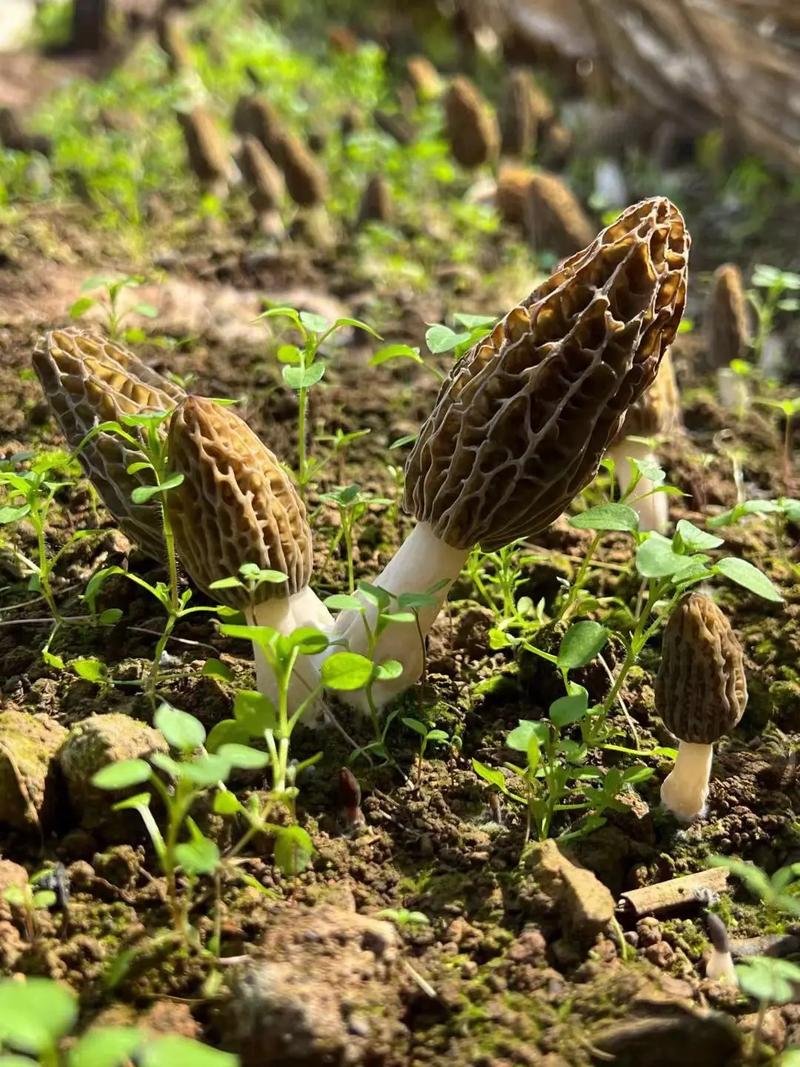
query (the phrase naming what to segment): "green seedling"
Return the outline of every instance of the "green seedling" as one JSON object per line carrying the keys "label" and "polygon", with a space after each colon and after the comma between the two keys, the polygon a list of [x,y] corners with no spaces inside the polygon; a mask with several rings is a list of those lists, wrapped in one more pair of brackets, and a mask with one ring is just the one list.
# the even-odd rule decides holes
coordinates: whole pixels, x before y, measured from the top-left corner
{"label": "green seedling", "polygon": [[759,398],[756,403],[778,411],[782,414],[784,421],[783,448],[782,456],[783,474],[784,485],[788,486],[792,478],[792,439],[794,419],[800,410],[800,397],[779,400],[768,398]]}
{"label": "green seedling", "polygon": [[133,1061],[140,1067],[171,1067],[179,1063],[183,1067],[238,1067],[239,1058],[232,1054],[218,1051],[192,1039],[176,1035],[155,1037],[131,1026],[103,1026],[93,1028],[81,1036],[67,1041],[78,1021],[78,998],[68,987],[46,978],[28,977],[21,981],[10,979],[0,980],[0,1063],[5,1067],[24,1067],[35,1063],[43,1067],[115,1067]]}
{"label": "green seedling", "polygon": [[402,717],[401,720],[404,725],[420,736],[420,742],[417,757],[417,785],[421,783],[423,763],[428,746],[432,743],[447,744],[451,741],[449,734],[443,730],[437,728],[433,728],[428,724],[416,718],[410,717]]}
{"label": "green seedling", "polygon": [[523,571],[523,560],[520,554],[521,541],[516,541],[511,544],[493,552],[482,552],[478,546],[471,552],[465,565],[466,574],[484,602],[493,612],[498,623],[507,625],[517,619],[518,615],[516,592],[526,581]]}
{"label": "green seedling", "polygon": [[348,590],[351,595],[355,590],[354,570],[354,533],[356,525],[362,520],[372,506],[388,506],[392,502],[386,498],[372,496],[364,492],[356,485],[350,485],[321,494],[320,499],[335,505],[338,511],[340,523],[339,530],[329,547],[333,553],[341,540],[344,545],[347,572]]}
{"label": "green seedling", "polygon": [[[62,547],[51,554],[47,533],[56,494],[62,489],[70,487],[79,468],[73,456],[63,450],[36,454],[20,453],[0,463],[0,484],[5,498],[0,504],[0,527],[26,521],[33,527],[36,544],[35,556],[30,558],[15,548],[13,554],[29,577],[28,586],[44,599],[52,617],[53,625],[42,652],[43,658],[48,665],[63,669],[65,665],[62,658],[49,651],[58,630],[66,622],[88,622],[108,626],[118,621],[121,613],[115,608],[98,615],[65,618],[56,601],[53,586],[55,569],[66,553],[82,540],[103,535],[103,530],[78,530],[73,532]],[[28,463],[27,469],[20,469],[23,463]]]}
{"label": "green seedling", "polygon": [[401,927],[409,927],[430,925],[430,919],[422,912],[408,909],[404,908],[385,908],[376,913],[376,917],[390,921]]}
{"label": "green seedling", "polygon": [[37,912],[44,910],[48,910],[57,903],[56,892],[38,883],[42,882],[46,883],[52,874],[49,868],[33,873],[24,885],[11,885],[3,892],[3,899],[13,907],[18,908],[22,913],[25,932],[28,942],[34,942],[38,936]]}
{"label": "green seedling", "polygon": [[123,324],[130,315],[135,314],[149,318],[157,317],[157,309],[145,302],[136,302],[128,306],[122,306],[123,294],[140,286],[144,280],[141,276],[127,276],[120,278],[91,277],[81,285],[81,292],[88,295],[82,296],[71,305],[69,312],[71,319],[80,320],[93,308],[99,309],[103,327],[110,338],[115,341],[131,339],[123,328]]}
{"label": "green seedling", "polygon": [[751,280],[752,288],[748,290],[747,296],[756,314],[757,329],[752,346],[756,362],[761,359],[766,341],[774,329],[777,318],[781,312],[795,312],[800,309],[800,274],[786,271],[764,264],[758,264],[754,269]]}
{"label": "green seedling", "polygon": [[258,319],[287,319],[300,335],[301,344],[284,343],[277,349],[277,357],[283,366],[282,374],[285,385],[298,393],[297,450],[297,466],[296,477],[299,490],[304,494],[310,482],[317,472],[317,467],[311,463],[308,456],[307,425],[309,391],[323,379],[327,365],[321,355],[321,350],[326,341],[339,330],[348,327],[353,327],[366,332],[376,338],[381,338],[370,326],[356,319],[345,317],[337,319],[332,323],[320,315],[283,306],[272,308],[262,313]]}
{"label": "green seedling", "polygon": [[[162,426],[169,417],[169,412],[143,412],[138,414],[122,416],[118,422],[105,422],[92,429],[78,447],[78,452],[96,434],[103,431],[117,434],[134,447],[144,453],[145,458],[130,465],[128,472],[132,474],[147,470],[152,477],[152,484],[135,488],[130,496],[137,505],[156,498],[161,500],[165,558],[168,578],[166,583],[159,581],[152,583],[132,572],[117,566],[104,568],[96,573],[88,583],[84,596],[92,611],[101,587],[111,575],[120,574],[144,589],[160,603],[167,617],[157,642],[146,688],[151,704],[156,705],[161,666],[166,647],[178,622],[192,615],[225,612],[223,608],[204,606],[189,606],[193,595],[190,588],[180,591],[174,535],[168,509],[163,505],[164,495],[183,482],[183,475],[170,472],[167,452],[167,439]],[[137,437],[133,435],[132,430],[140,431]]]}
{"label": "green seedling", "polygon": [[456,313],[453,317],[454,324],[461,329],[454,330],[442,323],[430,324],[425,336],[426,343],[432,355],[453,352],[453,359],[457,360],[492,330],[497,321],[496,317],[491,316]]}

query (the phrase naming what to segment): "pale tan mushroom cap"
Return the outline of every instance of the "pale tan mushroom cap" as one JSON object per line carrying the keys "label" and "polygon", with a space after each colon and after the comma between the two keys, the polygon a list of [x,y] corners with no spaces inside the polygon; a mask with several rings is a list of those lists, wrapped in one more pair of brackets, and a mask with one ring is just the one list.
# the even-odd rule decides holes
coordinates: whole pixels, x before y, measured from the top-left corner
{"label": "pale tan mushroom cap", "polygon": [[192,579],[216,600],[241,610],[252,605],[245,589],[209,590],[213,581],[237,575],[242,564],[253,563],[262,568],[280,571],[287,575],[286,584],[263,583],[256,592],[255,602],[294,594],[308,585],[312,567],[312,543],[305,508],[290,480],[275,456],[231,409],[204,398],[189,396],[175,411],[170,421],[168,445],[170,470],[185,476],[181,485],[167,493],[167,505],[174,532],[177,553]]}
{"label": "pale tan mushroom cap", "polygon": [[741,271],[734,263],[720,265],[714,273],[706,304],[704,318],[704,332],[707,342],[706,362],[709,368],[716,369],[727,366],[732,360],[744,357],[750,342],[751,334],[748,319],[747,303]]}
{"label": "pale tan mushroom cap", "polygon": [[693,744],[713,744],[737,725],[744,712],[748,694],[741,647],[726,616],[708,597],[696,592],[683,597],[671,615],[664,632],[661,663],[655,685],[656,708],[666,727],[680,740]]}
{"label": "pale tan mushroom cap", "polygon": [[407,461],[405,507],[451,547],[493,549],[546,528],[593,477],[605,451],[618,432],[626,411],[655,378],[662,356],[674,337],[684,309],[689,238],[680,212],[666,198],[653,198],[629,208],[582,251],[563,262],[552,275],[453,367]]}
{"label": "pale tan mushroom cap", "polygon": [[631,436],[646,437],[661,436],[675,432],[682,424],[680,398],[671,355],[668,349],[662,359],[655,381],[628,409],[621,429],[614,443]]}
{"label": "pale tan mushroom cap", "polygon": [[[119,420],[120,416],[156,411],[170,411],[185,395],[182,389],[147,366],[132,353],[118,345],[95,334],[74,328],[50,331],[38,342],[32,361],[47,400],[70,447],[76,448],[88,432],[100,423]],[[144,454],[115,434],[105,431],[95,436],[81,451],[80,461],[120,528],[154,558],[163,556],[163,528],[160,502],[154,501],[134,505],[130,495],[135,488],[152,483],[148,470],[129,475],[127,467],[145,459]],[[135,428],[124,427],[134,437],[140,436]]]}

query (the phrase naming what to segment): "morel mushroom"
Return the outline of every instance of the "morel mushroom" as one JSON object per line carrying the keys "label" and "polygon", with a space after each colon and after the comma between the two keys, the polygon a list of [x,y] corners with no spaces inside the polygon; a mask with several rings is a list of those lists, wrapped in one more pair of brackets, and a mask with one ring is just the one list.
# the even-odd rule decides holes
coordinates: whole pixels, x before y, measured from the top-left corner
{"label": "morel mushroom", "polygon": [[542,171],[532,172],[528,186],[525,223],[529,238],[536,251],[547,250],[566,257],[591,242],[594,227],[574,194],[559,176]]}
{"label": "morel mushroom", "polygon": [[706,915],[706,924],[709,937],[712,947],[712,952],[706,964],[706,977],[714,981],[736,985],[738,981],[731,953],[727,929],[721,917],[709,911]]}
{"label": "morel mushroom", "polygon": [[[680,401],[670,352],[666,351],[654,382],[628,410],[620,434],[609,450],[609,456],[615,460],[615,472],[621,491],[625,492],[632,483],[633,472],[630,460],[654,464],[656,460],[652,445],[642,438],[663,437],[675,431],[681,424]],[[643,474],[636,485],[629,503],[639,513],[639,530],[665,532],[668,525],[668,495],[662,492],[653,492],[654,484]]]}
{"label": "morel mushroom", "polygon": [[284,189],[283,176],[262,144],[254,135],[246,134],[243,139],[239,160],[240,169],[243,177],[249,188],[249,199],[257,218],[259,227],[264,234],[276,237],[283,237],[284,229],[279,209]]}
{"label": "morel mushroom", "polygon": [[214,195],[223,196],[226,192],[233,173],[232,161],[223,143],[212,116],[202,107],[198,106],[189,112],[176,112],[183,133],[189,164],[202,186]]}
{"label": "morel mushroom", "polygon": [[[100,423],[119,420],[120,416],[153,411],[170,411],[186,395],[182,389],[144,364],[133,354],[120,346],[97,335],[74,328],[48,332],[35,349],[32,362],[54,416],[69,445],[74,448]],[[130,500],[133,489],[151,483],[147,471],[129,474],[130,465],[145,460],[144,454],[112,432],[103,431],[94,436],[82,449],[78,459],[122,531],[155,559],[163,558],[164,550],[161,505],[157,500],[137,505]]]}
{"label": "morel mushroom", "polygon": [[[192,580],[216,600],[243,611],[250,625],[265,625],[287,634],[304,624],[327,630],[332,624],[331,616],[309,587],[312,564],[312,543],[305,508],[291,481],[273,454],[234,411],[204,398],[189,395],[173,414],[169,426],[168,451],[171,470],[184,476],[181,484],[167,494],[168,513],[173,527],[177,554]],[[250,563],[286,575],[285,583],[263,582],[252,592],[246,587],[212,588],[214,582],[238,576],[241,565]],[[289,699],[298,704],[318,683],[318,672],[308,657],[299,658]],[[273,698],[275,693],[274,678],[257,650],[258,689]]]}
{"label": "morel mushroom", "polygon": [[661,663],[655,686],[656,708],[665,725],[679,740],[678,755],[674,767],[661,786],[661,801],[678,819],[688,822],[704,813],[707,799],[714,744],[737,725],[748,701],[742,650],[725,615],[707,596],[694,592],[683,597],[671,615],[664,632]]}
{"label": "morel mushroom", "polygon": [[741,412],[749,406],[750,396],[746,381],[728,366],[734,360],[743,359],[749,347],[751,338],[746,299],[741,272],[735,264],[728,263],[720,266],[714,273],[705,308],[704,321],[704,330],[706,342],[706,365],[716,373],[720,402],[726,409]]}
{"label": "morel mushroom", "polygon": [[[417,526],[375,583],[393,594],[425,591],[439,582],[434,604],[419,611],[420,634],[426,635],[469,552],[477,544],[488,550],[499,548],[522,536],[532,536],[546,528],[594,476],[603,454],[617,434],[628,408],[654,380],[663,354],[675,336],[684,307],[689,239],[680,213],[666,198],[653,198],[629,208],[585,249],[569,259],[452,368],[407,461],[405,507],[417,517]],[[394,622],[385,629],[377,650],[378,659],[397,658],[405,668],[397,681],[377,684],[372,692],[382,703],[417,680],[424,658],[417,626]],[[333,630],[355,650],[364,652],[363,624],[356,612],[342,612]]]}
{"label": "morel mushroom", "polygon": [[499,131],[495,114],[473,83],[463,76],[457,76],[451,83],[444,97],[444,104],[446,124],[446,134],[453,155],[462,166],[472,168],[495,159],[499,145]]}

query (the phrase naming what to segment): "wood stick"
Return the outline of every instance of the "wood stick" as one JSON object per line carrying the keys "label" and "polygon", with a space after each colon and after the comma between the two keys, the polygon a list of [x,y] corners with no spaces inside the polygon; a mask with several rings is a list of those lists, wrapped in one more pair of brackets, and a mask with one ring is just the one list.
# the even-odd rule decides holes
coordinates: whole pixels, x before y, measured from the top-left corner
{"label": "wood stick", "polygon": [[625,920],[637,920],[645,916],[659,916],[670,913],[708,905],[714,896],[726,890],[729,874],[726,868],[712,868],[697,873],[639,888],[622,894],[617,909]]}

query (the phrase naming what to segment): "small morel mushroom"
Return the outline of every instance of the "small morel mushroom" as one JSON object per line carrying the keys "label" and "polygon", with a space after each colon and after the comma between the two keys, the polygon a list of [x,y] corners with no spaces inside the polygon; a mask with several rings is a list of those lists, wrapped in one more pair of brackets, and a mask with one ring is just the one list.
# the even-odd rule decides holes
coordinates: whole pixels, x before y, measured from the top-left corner
{"label": "small morel mushroom", "polygon": [[327,181],[324,173],[312,154],[300,138],[293,133],[286,132],[281,140],[280,165],[284,174],[287,190],[291,198],[298,206],[308,208],[321,206],[327,193]]}
{"label": "small morel mushroom", "polygon": [[678,819],[689,822],[704,813],[708,792],[714,744],[737,725],[745,709],[747,692],[742,649],[725,615],[707,596],[694,592],[683,597],[671,615],[664,632],[661,662],[655,685],[656,708],[665,725],[679,740],[678,754],[674,767],[661,786],[661,801]]}
{"label": "small morel mushroom", "polygon": [[395,140],[399,145],[408,146],[413,142],[415,135],[414,127],[406,116],[398,111],[388,112],[378,108],[373,111],[373,118],[377,126]]}
{"label": "small morel mushroom", "polygon": [[424,56],[417,55],[409,58],[406,63],[406,71],[417,100],[421,103],[435,99],[441,94],[443,86],[439,73],[433,63]]}
{"label": "small morel mushroom", "polygon": [[[74,328],[50,331],[37,345],[32,361],[46,398],[69,445],[76,448],[88,433],[100,423],[119,420],[120,416],[152,411],[170,411],[185,395],[182,389],[147,366],[129,351],[97,335]],[[156,500],[134,505],[130,497],[134,489],[151,483],[148,472],[129,473],[129,465],[144,460],[144,454],[115,434],[103,431],[92,438],[80,452],[81,464],[121,529],[154,559],[162,558],[164,553],[161,505]]]}
{"label": "small morel mushroom", "polygon": [[727,929],[721,917],[709,911],[706,915],[706,927],[712,947],[712,952],[706,965],[706,977],[715,981],[737,985],[738,981],[730,949]]}
{"label": "small morel mushroom", "polygon": [[[377,649],[378,661],[391,657],[403,663],[404,672],[395,682],[377,683],[372,693],[382,703],[418,679],[424,659],[419,636],[425,637],[469,552],[477,544],[488,551],[544,530],[594,476],[605,451],[618,432],[628,408],[654,380],[663,354],[675,336],[684,307],[689,239],[680,213],[666,198],[653,198],[628,209],[584,250],[562,263],[552,275],[453,366],[406,464],[405,505],[418,524],[375,583],[395,595],[438,587],[432,604],[419,610],[419,627],[396,622],[386,627]],[[342,612],[333,631],[357,651],[365,651],[363,620],[357,612]]]}
{"label": "small morel mushroom", "polygon": [[713,276],[706,303],[704,321],[709,366],[714,369],[725,367],[733,360],[745,358],[751,339],[743,281],[740,269],[735,264],[727,263],[717,268]]}
{"label": "small morel mushroom", "polygon": [[527,221],[529,186],[534,173],[530,168],[512,164],[505,164],[500,166],[495,193],[495,201],[498,212],[504,223],[525,228]]}
{"label": "small morel mushroom", "polygon": [[239,97],[235,106],[232,121],[233,129],[243,138],[249,135],[258,140],[276,164],[282,167],[282,147],[286,131],[282,119],[274,107],[261,95],[251,93]]}
{"label": "small morel mushroom", "polygon": [[746,300],[741,272],[735,264],[728,263],[718,267],[713,276],[706,303],[704,317],[704,331],[706,343],[706,367],[717,374],[717,385],[721,404],[728,410],[743,411],[749,404],[749,392],[746,381],[728,366],[733,360],[745,358],[751,339]]}
{"label": "small morel mushroom", "polygon": [[[204,398],[188,396],[170,418],[168,449],[171,470],[184,476],[181,484],[167,494],[167,506],[173,527],[177,554],[192,580],[216,600],[243,611],[250,625],[266,625],[286,634],[305,624],[327,630],[332,624],[331,616],[309,587],[312,564],[312,543],[305,508],[291,481],[273,454],[234,411]],[[212,588],[213,583],[238,575],[242,564],[250,564],[286,575],[285,583],[261,582],[252,593],[246,586]],[[298,704],[318,683],[318,673],[308,657],[299,657],[291,696]],[[273,698],[276,686],[270,671],[257,651],[258,687]]]}
{"label": "small morel mushroom", "polygon": [[181,19],[173,12],[166,11],[159,15],[156,26],[156,33],[159,46],[166,55],[170,73],[174,75],[182,71],[191,69],[192,63],[191,54]]}
{"label": "small morel mushroom", "polygon": [[446,133],[453,156],[464,167],[473,168],[495,159],[499,145],[499,130],[494,112],[471,81],[461,75],[452,80],[444,97]]}
{"label": "small morel mushroom", "polygon": [[259,140],[250,134],[246,134],[243,139],[239,162],[241,173],[250,190],[249,199],[257,218],[260,229],[263,233],[278,237],[282,236],[284,229],[279,210],[280,203],[284,189],[284,182],[281,173]]}
{"label": "small morel mushroom", "polygon": [[513,70],[507,82],[500,111],[501,150],[504,155],[510,155],[525,159],[530,157],[536,146],[539,117],[536,106],[536,87],[530,72],[522,69]]}
{"label": "small morel mushroom", "polygon": [[391,222],[393,215],[393,203],[388,183],[382,174],[374,174],[368,181],[360,202],[356,224],[359,228],[369,221],[384,223]]}
{"label": "small morel mushroom", "polygon": [[[615,460],[615,473],[621,490],[625,492],[631,484],[633,472],[629,459],[653,464],[657,461],[650,443],[642,438],[664,437],[675,432],[681,425],[680,399],[670,352],[666,351],[655,381],[629,409],[618,437],[609,450],[609,456]],[[629,504],[639,513],[639,530],[665,532],[668,525],[668,495],[662,492],[652,492],[654,487],[651,480],[642,475],[637,484]]]}
{"label": "small morel mushroom", "polygon": [[526,225],[531,243],[536,251],[549,250],[560,256],[568,256],[589,243],[594,232],[594,227],[576,197],[564,182],[556,175],[541,171],[532,173],[528,186],[528,196],[526,208]]}
{"label": "small morel mushroom", "polygon": [[224,146],[213,118],[203,107],[197,106],[189,112],[176,112],[183,133],[190,167],[204,187],[215,195],[225,195],[232,173],[231,160]]}

